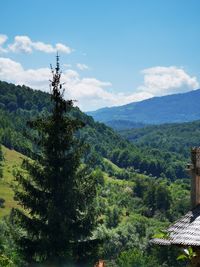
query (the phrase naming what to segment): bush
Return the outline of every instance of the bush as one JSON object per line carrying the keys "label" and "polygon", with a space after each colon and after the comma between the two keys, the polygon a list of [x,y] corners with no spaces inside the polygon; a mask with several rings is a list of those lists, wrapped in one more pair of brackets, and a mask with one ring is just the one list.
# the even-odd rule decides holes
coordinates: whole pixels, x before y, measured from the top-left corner
{"label": "bush", "polygon": [[145,255],[144,254],[143,252],[137,249],[132,249],[134,250],[125,251],[121,253],[117,260],[117,263],[119,267],[152,267],[159,266],[155,260]]}

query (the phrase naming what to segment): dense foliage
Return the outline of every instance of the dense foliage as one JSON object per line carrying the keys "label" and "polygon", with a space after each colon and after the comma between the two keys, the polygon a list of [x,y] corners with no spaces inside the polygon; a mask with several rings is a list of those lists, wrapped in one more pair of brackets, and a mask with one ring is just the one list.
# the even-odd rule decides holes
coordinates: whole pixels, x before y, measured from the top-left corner
{"label": "dense foliage", "polygon": [[17,111],[21,109],[34,112],[35,111],[41,111],[45,109],[49,109],[51,108],[50,101],[50,95],[43,92],[37,90],[33,90],[28,87],[24,86],[16,86],[16,85],[0,81],[0,105],[1,109],[5,109],[11,111],[9,112]]}
{"label": "dense foliage", "polygon": [[154,148],[155,149],[164,151],[173,154],[178,158],[182,160],[187,160],[190,156],[190,148],[195,146],[199,146],[200,142],[200,121],[192,121],[194,122],[168,124],[149,126],[147,126],[141,129],[131,129],[123,131],[120,131],[120,134],[127,139],[139,147],[145,149],[150,149]]}
{"label": "dense foliage", "polygon": [[[138,174],[131,172],[126,172],[127,180],[122,180],[111,177],[105,177],[103,183],[99,188],[98,192],[99,196],[99,210],[101,214],[100,220],[101,225],[97,230],[97,236],[107,238],[102,247],[102,257],[106,259],[113,259],[115,263],[113,266],[137,266],[141,267],[148,266],[180,266],[176,260],[177,251],[150,246],[149,241],[153,235],[166,228],[168,224],[176,219],[189,209],[189,197],[188,190],[190,185],[180,180],[174,183],[170,183],[163,179],[153,179],[147,176]],[[119,170],[118,175],[124,170]],[[104,174],[98,173],[99,176]],[[141,256],[136,257],[137,254]]]}
{"label": "dense foliage", "polygon": [[178,177],[187,177],[185,170],[184,170],[187,162],[190,162],[190,153],[191,147],[199,146],[200,142],[200,121],[195,121],[193,122],[184,123],[176,124],[166,124],[162,125],[152,126],[145,127],[141,129],[132,129],[121,131],[120,130],[120,134],[125,138],[131,142],[141,150],[146,152],[147,156],[154,154],[158,159],[162,161],[162,168],[164,165],[166,169],[163,173],[165,176],[173,180],[174,180]]}
{"label": "dense foliage", "polygon": [[[152,266],[158,267],[162,266],[171,267],[185,266],[177,263],[176,258],[179,252],[173,249],[160,248],[149,245],[150,238],[161,230],[165,229],[169,224],[187,211],[189,207],[189,193],[188,195],[189,184],[179,180],[174,183],[170,183],[165,180],[159,179],[152,180],[152,178],[144,175],[139,175],[133,172],[126,171],[127,180],[116,179],[114,176],[109,176],[98,169],[93,174],[99,182],[98,185],[98,200],[96,204],[97,211],[100,215],[98,218],[99,224],[94,233],[95,238],[105,240],[102,243],[98,252],[98,257],[106,260],[107,266],[135,266],[139,267]],[[4,255],[15,263],[15,266],[21,266],[17,261],[20,257],[14,256],[15,245],[9,255],[8,250],[4,250]],[[8,240],[2,232],[2,243],[8,246]],[[120,176],[125,170],[115,168],[116,175]],[[164,195],[164,202],[161,201]]]}

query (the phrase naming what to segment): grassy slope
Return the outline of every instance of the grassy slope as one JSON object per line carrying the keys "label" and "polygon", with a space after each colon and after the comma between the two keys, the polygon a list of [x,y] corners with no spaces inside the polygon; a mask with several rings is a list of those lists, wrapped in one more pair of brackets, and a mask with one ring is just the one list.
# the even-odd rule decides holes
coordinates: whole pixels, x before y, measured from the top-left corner
{"label": "grassy slope", "polygon": [[[13,172],[21,165],[22,161],[25,156],[18,152],[9,149],[4,146],[2,146],[3,154],[4,154],[3,175],[3,179],[0,179],[0,198],[3,198],[5,201],[5,208],[0,208],[0,218],[6,215],[8,215],[11,209],[12,208],[17,206],[16,202],[13,199],[14,194],[12,188],[12,184],[14,180],[14,176]],[[113,177],[109,177],[107,173],[104,173],[104,177],[106,185],[107,184],[111,184],[121,186],[133,186],[133,182],[116,179]],[[108,160],[104,159],[107,163],[107,164],[111,165],[113,169],[117,172],[121,172],[122,170],[114,164]]]}
{"label": "grassy slope", "polygon": [[11,185],[14,179],[13,171],[20,166],[24,157],[23,155],[19,153],[14,150],[11,150],[3,146],[2,147],[4,157],[3,178],[4,179],[0,179],[0,198],[6,199],[5,200],[5,208],[0,208],[0,218],[4,216],[9,214],[11,208],[16,206],[16,202],[12,199],[14,194]]}

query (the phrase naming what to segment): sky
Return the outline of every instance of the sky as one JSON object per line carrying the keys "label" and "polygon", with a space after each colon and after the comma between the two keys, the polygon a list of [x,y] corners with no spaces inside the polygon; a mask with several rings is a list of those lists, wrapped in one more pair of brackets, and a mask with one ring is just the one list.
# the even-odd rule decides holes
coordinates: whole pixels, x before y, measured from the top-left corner
{"label": "sky", "polygon": [[62,80],[65,84],[65,98],[77,100],[76,104],[84,111],[90,111],[105,107],[117,106],[154,97],[177,93],[181,93],[200,88],[200,78],[200,0],[65,0],[1,0],[0,31],[0,79],[15,84],[24,84],[34,89],[38,89],[49,92],[49,81],[51,77],[50,64],[55,65],[56,51],[59,53],[62,72]]}

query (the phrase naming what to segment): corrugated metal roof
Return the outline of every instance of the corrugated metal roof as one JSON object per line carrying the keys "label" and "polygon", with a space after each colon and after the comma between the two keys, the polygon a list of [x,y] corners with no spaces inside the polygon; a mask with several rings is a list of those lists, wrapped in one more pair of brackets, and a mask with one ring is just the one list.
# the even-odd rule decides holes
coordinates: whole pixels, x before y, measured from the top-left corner
{"label": "corrugated metal roof", "polygon": [[180,219],[173,224],[167,229],[168,237],[165,239],[160,238],[156,238],[151,240],[151,243],[162,245],[173,245],[194,246],[200,246],[200,205],[199,205],[190,211]]}

